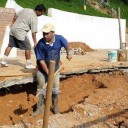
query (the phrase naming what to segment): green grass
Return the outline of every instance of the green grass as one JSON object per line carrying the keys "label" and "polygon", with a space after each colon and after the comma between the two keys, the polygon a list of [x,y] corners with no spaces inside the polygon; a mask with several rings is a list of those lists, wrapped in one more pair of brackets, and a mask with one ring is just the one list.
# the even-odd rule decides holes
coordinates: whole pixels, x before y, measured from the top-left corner
{"label": "green grass", "polygon": [[50,7],[66,11],[73,12],[81,14],[89,15],[93,16],[108,17],[110,17],[106,15],[99,12],[100,11],[95,10],[89,6],[87,4],[87,11],[84,11],[83,8],[83,0],[82,1],[76,0],[72,0],[72,2],[68,2],[65,0],[21,0],[23,1],[19,0],[16,0],[17,3],[23,7],[34,8],[35,6],[36,5],[40,3],[42,3],[48,8],[52,8]]}
{"label": "green grass", "polygon": [[5,7],[7,0],[0,0],[0,7]]}
{"label": "green grass", "polygon": [[[25,8],[34,8],[37,4],[42,3],[48,8],[54,8],[66,11],[73,12],[81,14],[89,15],[94,16],[106,17],[110,17],[110,16],[103,14],[87,5],[87,9],[85,12],[83,9],[84,0],[70,0],[73,2],[68,2],[65,0],[15,0],[19,5]],[[128,17],[128,6],[124,4],[121,0],[111,0],[110,5],[116,9],[120,6],[121,10],[121,18],[123,18],[127,19]],[[7,0],[0,0],[0,6],[3,7],[5,6]]]}
{"label": "green grass", "polygon": [[120,17],[124,19],[126,19],[127,23],[127,28],[128,26],[128,5],[124,4],[125,3],[120,0],[111,0],[110,6],[116,9],[117,11],[119,6],[120,8]]}

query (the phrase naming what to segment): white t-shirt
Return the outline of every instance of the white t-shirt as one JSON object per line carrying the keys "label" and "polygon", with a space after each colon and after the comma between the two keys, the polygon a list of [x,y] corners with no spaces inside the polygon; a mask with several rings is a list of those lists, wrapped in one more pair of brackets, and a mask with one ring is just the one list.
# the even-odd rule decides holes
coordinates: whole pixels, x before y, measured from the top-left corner
{"label": "white t-shirt", "polygon": [[38,21],[37,16],[34,10],[32,9],[25,9],[21,10],[21,11],[17,13],[17,18],[15,22],[11,28],[10,34],[19,40],[25,41],[23,40],[25,40],[25,36],[27,36],[27,34],[31,29],[32,34],[33,32],[37,32],[37,25]]}

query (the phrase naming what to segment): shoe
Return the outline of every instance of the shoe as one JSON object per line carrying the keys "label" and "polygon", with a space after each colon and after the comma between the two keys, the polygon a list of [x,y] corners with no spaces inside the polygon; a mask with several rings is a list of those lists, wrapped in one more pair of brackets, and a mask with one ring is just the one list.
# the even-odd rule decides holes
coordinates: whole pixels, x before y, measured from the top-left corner
{"label": "shoe", "polygon": [[7,67],[10,66],[6,63],[8,62],[2,61],[1,64],[2,67]]}
{"label": "shoe", "polygon": [[27,69],[35,69],[35,65],[34,67],[32,64],[28,64],[24,67]]}

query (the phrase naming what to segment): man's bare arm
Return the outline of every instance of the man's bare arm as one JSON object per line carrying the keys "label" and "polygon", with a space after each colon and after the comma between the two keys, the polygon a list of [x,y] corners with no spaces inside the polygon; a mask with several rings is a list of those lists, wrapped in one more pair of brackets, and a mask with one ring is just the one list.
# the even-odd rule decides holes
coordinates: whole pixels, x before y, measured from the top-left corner
{"label": "man's bare arm", "polygon": [[33,40],[34,44],[34,48],[37,44],[36,33],[37,32],[33,32],[32,35]]}
{"label": "man's bare arm", "polygon": [[12,23],[11,22],[10,27],[13,25],[17,18],[16,12],[13,18]]}

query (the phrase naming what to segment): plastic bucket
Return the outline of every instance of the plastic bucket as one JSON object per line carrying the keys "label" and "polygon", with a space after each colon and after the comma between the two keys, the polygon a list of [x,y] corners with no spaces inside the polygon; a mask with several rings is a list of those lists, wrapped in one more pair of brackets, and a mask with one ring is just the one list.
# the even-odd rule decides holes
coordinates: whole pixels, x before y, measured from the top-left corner
{"label": "plastic bucket", "polygon": [[111,62],[117,62],[117,51],[115,50],[109,50],[108,53],[108,61]]}

